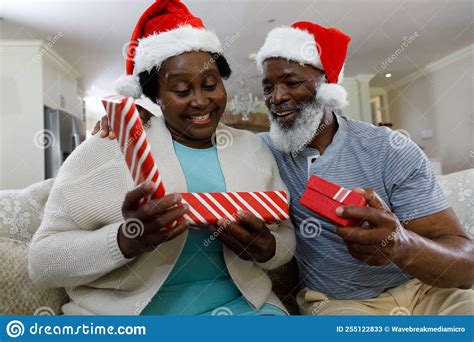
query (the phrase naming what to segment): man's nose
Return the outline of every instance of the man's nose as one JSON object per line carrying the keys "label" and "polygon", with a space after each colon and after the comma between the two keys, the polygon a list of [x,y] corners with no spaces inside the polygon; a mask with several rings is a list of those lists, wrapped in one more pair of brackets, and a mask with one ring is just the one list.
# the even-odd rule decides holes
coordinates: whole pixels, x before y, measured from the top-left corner
{"label": "man's nose", "polygon": [[289,97],[288,94],[284,88],[285,87],[279,86],[278,85],[274,87],[271,100],[272,104],[277,105],[278,105],[284,102],[288,101]]}

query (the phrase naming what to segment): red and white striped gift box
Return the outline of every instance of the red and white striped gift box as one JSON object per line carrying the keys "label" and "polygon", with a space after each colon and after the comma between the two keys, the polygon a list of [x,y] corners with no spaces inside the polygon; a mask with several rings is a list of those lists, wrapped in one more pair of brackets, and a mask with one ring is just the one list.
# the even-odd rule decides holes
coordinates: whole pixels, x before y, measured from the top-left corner
{"label": "red and white striped gift box", "polygon": [[148,199],[157,198],[162,198],[165,194],[165,189],[158,170],[152,155],[149,143],[146,137],[145,131],[139,116],[138,110],[132,98],[118,95],[104,98],[102,101],[107,113],[109,121],[109,125],[114,132],[122,152],[135,184],[139,184],[146,181],[155,184],[155,193]]}
{"label": "red and white striped gift box", "polygon": [[213,193],[182,193],[183,198],[183,202],[189,204],[190,210],[185,214],[185,218],[196,224],[201,224],[217,222],[220,219],[226,219],[234,222],[238,221],[235,215],[239,210],[250,212],[263,221],[268,222],[280,221],[289,219],[288,210],[288,202],[286,193],[283,191],[274,191],[270,192],[235,192]]}
{"label": "red and white striped gift box", "polygon": [[[233,222],[237,221],[236,214],[239,210],[250,212],[265,222],[274,222],[289,219],[289,212],[287,194],[283,191],[271,191],[267,192],[237,192],[215,193],[182,193],[183,202],[189,204],[190,210],[183,216],[194,224],[209,224],[214,223],[221,219],[227,219]],[[104,98],[102,102],[107,112],[109,123],[116,136],[122,152],[133,179],[136,184],[146,181],[152,182],[155,186],[155,192],[149,199],[159,198],[165,195],[165,189],[158,169],[153,158],[149,144],[138,111],[132,98],[118,95]]]}

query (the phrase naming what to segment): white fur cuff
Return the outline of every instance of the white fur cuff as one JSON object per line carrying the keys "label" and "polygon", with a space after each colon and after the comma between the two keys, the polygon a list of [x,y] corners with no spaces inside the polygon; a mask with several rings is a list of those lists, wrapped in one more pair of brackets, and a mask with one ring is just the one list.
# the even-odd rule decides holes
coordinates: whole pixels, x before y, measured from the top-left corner
{"label": "white fur cuff", "polygon": [[149,71],[154,67],[160,68],[161,64],[168,58],[187,52],[196,51],[203,51],[213,53],[223,53],[223,49],[217,36],[212,32],[205,29],[198,29],[188,25],[180,27],[176,29],[149,36],[140,40],[135,52],[134,63],[134,76],[144,71]]}
{"label": "white fur cuff", "polygon": [[267,36],[264,44],[257,54],[256,60],[258,68],[262,71],[263,69],[263,62],[267,59],[273,57],[279,57],[298,62],[301,64],[308,64],[320,69],[324,69],[321,64],[319,51],[313,35],[303,30],[297,29],[290,27],[280,27],[272,30]]}

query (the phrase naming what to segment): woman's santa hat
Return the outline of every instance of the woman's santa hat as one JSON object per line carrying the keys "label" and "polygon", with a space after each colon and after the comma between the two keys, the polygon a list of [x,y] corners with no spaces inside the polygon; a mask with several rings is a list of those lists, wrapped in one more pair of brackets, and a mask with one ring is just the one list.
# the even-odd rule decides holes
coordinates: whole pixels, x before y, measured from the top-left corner
{"label": "woman's santa hat", "polygon": [[158,70],[162,63],[169,58],[186,52],[199,51],[222,54],[223,48],[217,36],[212,32],[206,29],[201,19],[194,16],[180,0],[157,0],[141,16],[135,28],[127,48],[126,75],[121,76],[116,84],[116,90],[119,94],[139,98],[142,94],[142,89],[139,82],[138,75],[144,71],[151,71],[155,66]]}
{"label": "woman's santa hat", "polygon": [[263,62],[269,58],[284,58],[302,64],[308,64],[324,71],[326,76],[327,83],[320,84],[318,88],[316,97],[319,102],[334,108],[341,108],[347,105],[347,93],[344,88],[340,85],[343,79],[343,69],[350,37],[342,32],[334,28],[326,28],[316,24],[302,21],[294,23],[289,27],[282,27],[276,28],[269,32],[264,44],[259,51],[256,58],[257,64],[260,70],[263,71]]}

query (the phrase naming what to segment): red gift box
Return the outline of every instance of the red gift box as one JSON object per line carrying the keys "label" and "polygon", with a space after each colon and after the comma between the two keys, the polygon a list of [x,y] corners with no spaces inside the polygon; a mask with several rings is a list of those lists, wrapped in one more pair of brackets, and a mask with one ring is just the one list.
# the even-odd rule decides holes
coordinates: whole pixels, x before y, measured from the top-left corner
{"label": "red gift box", "polygon": [[299,202],[304,206],[325,218],[334,222],[339,225],[344,227],[349,226],[357,226],[362,223],[356,219],[350,219],[339,217],[335,212],[336,209],[341,206],[366,206],[367,203],[363,196],[338,185],[316,176],[311,176],[304,193]]}

